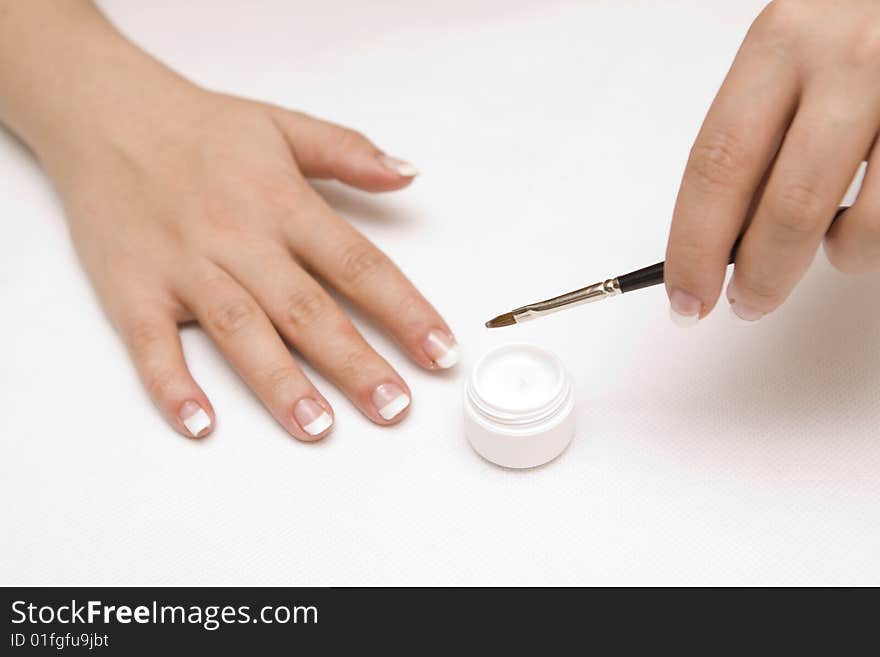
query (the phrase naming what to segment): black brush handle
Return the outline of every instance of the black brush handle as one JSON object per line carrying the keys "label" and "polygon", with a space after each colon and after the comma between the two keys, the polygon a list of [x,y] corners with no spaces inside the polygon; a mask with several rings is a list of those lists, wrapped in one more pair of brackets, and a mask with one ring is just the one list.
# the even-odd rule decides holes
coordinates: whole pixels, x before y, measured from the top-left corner
{"label": "black brush handle", "polygon": [[[664,282],[664,261],[617,277],[621,293],[625,293],[636,290],[661,284]],[[729,259],[729,264],[733,264],[736,258],[742,237],[741,235],[733,245]],[[836,221],[849,207],[841,207],[836,214],[833,221]]]}
{"label": "black brush handle", "polygon": [[617,277],[621,293],[625,293],[636,290],[664,283],[664,261],[645,268],[623,275]]}

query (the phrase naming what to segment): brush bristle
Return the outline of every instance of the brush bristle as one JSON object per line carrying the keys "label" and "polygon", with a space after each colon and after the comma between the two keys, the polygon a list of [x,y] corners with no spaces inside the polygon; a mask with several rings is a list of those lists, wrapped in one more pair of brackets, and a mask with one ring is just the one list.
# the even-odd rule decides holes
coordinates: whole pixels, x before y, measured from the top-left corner
{"label": "brush bristle", "polygon": [[516,319],[512,313],[505,313],[494,318],[485,323],[486,328],[497,328],[509,326],[516,324]]}

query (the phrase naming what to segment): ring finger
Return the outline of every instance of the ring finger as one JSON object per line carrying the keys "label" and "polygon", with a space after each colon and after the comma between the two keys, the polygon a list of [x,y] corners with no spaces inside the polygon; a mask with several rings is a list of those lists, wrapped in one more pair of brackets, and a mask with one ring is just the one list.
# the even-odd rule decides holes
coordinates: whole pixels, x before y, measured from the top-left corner
{"label": "ring finger", "polygon": [[832,95],[823,94],[822,98],[804,97],[801,107],[788,131],[750,225],[744,235],[737,255],[733,277],[726,292],[733,311],[742,321],[755,321],[780,306],[809,266],[860,163],[876,132],[876,125],[871,117],[840,108]]}
{"label": "ring finger", "polygon": [[834,266],[845,273],[856,274],[875,272],[880,271],[880,150],[875,147],[870,157],[866,175],[859,194],[854,204],[835,223],[826,236],[825,247],[827,255]]}
{"label": "ring finger", "polygon": [[183,301],[190,309],[230,363],[283,427],[296,438],[307,441],[317,440],[329,433],[333,423],[333,414],[330,405],[307,378],[298,366],[269,320],[253,298],[227,273],[215,265],[204,263],[198,275],[184,277],[188,281],[200,281],[196,288],[189,283],[184,284],[181,295]]}

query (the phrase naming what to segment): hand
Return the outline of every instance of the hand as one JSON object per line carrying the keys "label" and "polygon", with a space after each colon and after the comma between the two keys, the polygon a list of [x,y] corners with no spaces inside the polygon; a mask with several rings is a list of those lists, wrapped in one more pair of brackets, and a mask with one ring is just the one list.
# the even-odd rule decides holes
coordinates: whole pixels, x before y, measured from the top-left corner
{"label": "hand", "polygon": [[[823,238],[830,261],[844,273],[880,271],[880,152],[872,151],[880,126],[880,4],[872,0],[775,0],[754,22],[693,146],[680,189],[667,250],[665,276],[673,319],[690,326],[712,311],[720,293],[731,248],[740,233],[744,233],[727,295],[733,314],[750,323],[780,307],[809,266]],[[868,173],[858,201],[831,226],[836,210],[861,162],[869,158]]]}
{"label": "hand", "polygon": [[385,191],[406,187],[417,172],[410,164],[387,156],[360,134],[295,112],[200,90],[180,79],[157,80],[135,79],[129,92],[157,99],[155,105],[88,119],[91,130],[80,127],[61,147],[45,146],[41,155],[65,203],[75,246],[107,312],[121,334],[147,390],[173,427],[185,435],[202,436],[214,426],[214,409],[185,366],[177,324],[196,319],[275,418],[292,435],[303,440],[319,439],[330,431],[334,415],[330,405],[299,368],[284,341],[329,378],[371,420],[384,426],[404,418],[412,394],[403,379],[366,341],[313,274],[355,302],[382,325],[417,363],[428,369],[453,366],[457,355],[450,328],[389,259],[328,206],[304,178],[334,178],[368,191]]}

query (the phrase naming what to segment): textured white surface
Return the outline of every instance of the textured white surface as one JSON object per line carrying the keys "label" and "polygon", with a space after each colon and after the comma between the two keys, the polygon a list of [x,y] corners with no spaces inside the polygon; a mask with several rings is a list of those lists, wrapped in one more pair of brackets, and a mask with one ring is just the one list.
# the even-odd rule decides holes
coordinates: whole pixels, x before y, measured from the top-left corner
{"label": "textured white surface", "polygon": [[[365,334],[407,378],[415,397],[409,418],[391,430],[372,426],[320,377],[314,378],[335,408],[337,427],[329,440],[303,444],[285,436],[197,328],[183,331],[188,360],[217,410],[217,430],[208,440],[188,441],[169,428],[148,401],[75,260],[56,201],[38,168],[15,139],[0,136],[0,345],[0,496],[0,584],[337,584],[880,583],[880,279],[839,276],[821,256],[785,308],[746,331],[734,326],[723,307],[689,332],[671,325],[663,291],[651,290],[493,333],[483,329],[484,320],[511,307],[654,262],[662,256],[677,185],[693,136],[760,1],[447,2],[121,1],[105,4],[126,32],[182,72],[212,87],[286,104],[362,129],[389,152],[412,161],[423,172],[410,191],[374,198],[327,183],[320,188],[339,210],[387,251],[446,315],[462,346],[462,364],[451,372],[420,372],[388,339],[365,324]],[[546,344],[563,357],[577,385],[577,436],[561,458],[535,471],[513,472],[491,466],[473,453],[461,432],[461,387],[474,359],[491,346],[510,339]]]}

